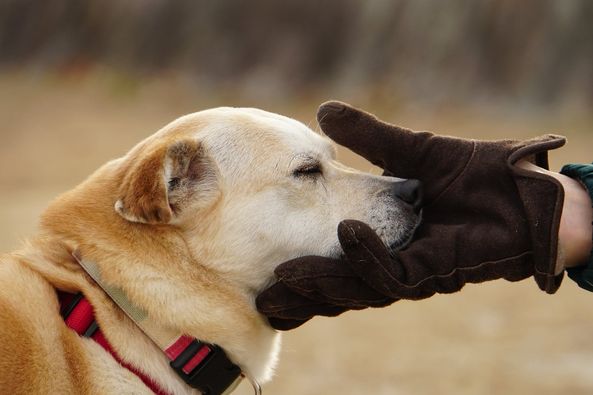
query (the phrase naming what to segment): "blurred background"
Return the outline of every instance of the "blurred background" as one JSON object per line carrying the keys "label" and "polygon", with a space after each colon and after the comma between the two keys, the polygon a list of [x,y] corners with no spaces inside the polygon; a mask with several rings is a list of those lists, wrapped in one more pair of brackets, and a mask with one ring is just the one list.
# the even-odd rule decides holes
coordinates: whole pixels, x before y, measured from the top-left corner
{"label": "blurred background", "polygon": [[[554,170],[568,162],[590,162],[593,156],[593,2],[586,0],[384,0],[262,0],[258,1],[138,0],[0,0],[0,251],[17,248],[21,239],[34,232],[39,214],[52,198],[72,187],[107,160],[124,154],[132,145],[182,114],[220,105],[259,107],[296,118],[316,129],[315,113],[319,102],[338,98],[373,112],[384,119],[412,128],[471,138],[525,138],[552,131],[568,136],[568,145],[550,156]],[[263,389],[270,394],[593,394],[593,297],[567,280],[556,296],[543,295],[530,280],[516,284],[501,282],[468,286],[459,294],[436,296],[423,302],[399,302],[389,308],[348,313],[335,319],[318,318],[286,335],[277,377]],[[363,170],[376,171],[368,163],[343,149],[340,159]],[[248,384],[243,384],[236,394],[251,394]]]}

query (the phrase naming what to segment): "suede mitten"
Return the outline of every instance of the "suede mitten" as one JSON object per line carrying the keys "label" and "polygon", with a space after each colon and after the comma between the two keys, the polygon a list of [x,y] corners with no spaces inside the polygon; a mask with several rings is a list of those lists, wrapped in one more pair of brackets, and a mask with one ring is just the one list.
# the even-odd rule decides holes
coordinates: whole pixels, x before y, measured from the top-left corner
{"label": "suede mitten", "polygon": [[547,151],[562,146],[566,140],[560,136],[548,135],[525,141],[477,141],[437,135],[427,132],[415,132],[382,122],[372,115],[339,102],[328,102],[319,107],[318,119],[323,131],[336,142],[349,148],[385,170],[385,174],[403,178],[414,178],[422,181],[424,192],[423,218],[409,247],[394,253],[388,250],[369,227],[356,221],[344,221],[337,232],[345,254],[339,261],[318,257],[305,257],[282,264],[276,270],[279,282],[259,296],[257,302],[259,310],[269,317],[271,324],[284,330],[299,325],[315,315],[333,315],[349,309],[385,305],[398,299],[422,299],[437,293],[450,293],[458,291],[467,283],[475,283],[502,278],[517,281],[533,276],[542,290],[553,294],[558,288],[563,276],[555,273],[558,243],[558,232],[563,200],[563,189],[556,180],[544,174],[524,169],[516,165],[519,160],[526,160],[547,169]]}

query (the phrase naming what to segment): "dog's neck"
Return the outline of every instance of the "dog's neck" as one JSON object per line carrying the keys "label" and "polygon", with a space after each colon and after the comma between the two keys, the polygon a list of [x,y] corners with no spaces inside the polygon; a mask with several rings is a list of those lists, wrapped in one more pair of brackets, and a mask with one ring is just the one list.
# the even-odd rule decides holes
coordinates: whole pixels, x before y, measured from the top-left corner
{"label": "dog's neck", "polygon": [[[112,254],[98,253],[87,247],[82,249],[80,255],[96,266],[94,270],[100,272],[99,284],[106,291],[105,285],[116,288],[125,295],[127,303],[143,310],[143,316],[151,317],[151,321],[143,320],[144,323],[152,325],[149,329],[144,331],[150,338],[155,338],[154,333],[164,339],[155,344],[164,345],[181,333],[188,335],[210,344],[217,344],[225,350],[232,361],[239,365],[246,376],[260,382],[269,381],[279,348],[279,334],[270,327],[262,316],[258,314],[248,297],[239,293],[212,273],[200,272],[195,263],[169,260],[169,271],[161,265],[152,266],[148,257],[141,262],[134,262],[132,256],[127,263],[125,257]],[[166,259],[155,252],[151,256],[153,261]],[[178,269],[185,267],[187,271]]]}
{"label": "dog's neck", "polygon": [[[209,345],[168,328],[164,328],[152,321],[146,313],[131,302],[120,288],[110,286],[102,280],[100,270],[93,262],[85,260],[76,252],[72,255],[86,272],[130,319],[141,329],[143,333],[159,347],[171,361],[171,366],[175,371],[188,385],[208,393],[223,393],[228,394],[234,390],[244,376],[239,367],[231,362],[222,349],[215,345]],[[254,378],[248,378],[255,390],[256,394],[262,393],[260,387]]]}

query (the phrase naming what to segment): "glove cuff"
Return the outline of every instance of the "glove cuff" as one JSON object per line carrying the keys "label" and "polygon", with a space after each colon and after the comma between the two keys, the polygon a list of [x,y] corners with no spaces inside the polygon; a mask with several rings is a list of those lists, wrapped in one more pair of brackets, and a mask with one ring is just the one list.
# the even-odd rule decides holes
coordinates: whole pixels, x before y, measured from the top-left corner
{"label": "glove cuff", "polygon": [[555,293],[561,284],[563,277],[563,273],[555,274],[556,263],[558,256],[558,235],[564,198],[564,191],[560,183],[553,178],[544,174],[521,168],[515,165],[519,160],[525,159],[542,168],[549,169],[547,151],[563,146],[566,142],[564,137],[553,135],[547,135],[536,139],[523,142],[520,147],[509,156],[507,163],[512,173],[523,204],[533,247],[534,271],[534,277],[540,289],[550,294]]}
{"label": "glove cuff", "polygon": [[[567,164],[561,169],[560,173],[572,178],[580,181],[585,186],[592,201],[593,201],[593,165],[585,164]],[[593,292],[593,252],[592,250],[587,265],[566,269],[568,276],[582,288],[587,290]]]}

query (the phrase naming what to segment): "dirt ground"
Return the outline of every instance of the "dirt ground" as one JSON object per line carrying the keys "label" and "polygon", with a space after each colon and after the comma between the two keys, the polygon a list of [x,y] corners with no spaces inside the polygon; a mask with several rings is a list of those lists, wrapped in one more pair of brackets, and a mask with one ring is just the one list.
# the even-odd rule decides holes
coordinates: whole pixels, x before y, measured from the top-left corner
{"label": "dirt ground", "polygon": [[[412,394],[535,394],[593,394],[593,301],[593,295],[579,289],[568,280],[554,297],[541,293],[531,279],[520,283],[499,282],[468,286],[459,294],[438,296],[419,302],[399,302],[388,308],[348,313],[333,319],[317,318],[299,329],[286,334],[280,363],[275,379],[263,388],[266,394]],[[295,102],[269,103],[244,99],[228,94],[215,99],[194,93],[182,79],[157,80],[144,84],[130,83],[111,76],[98,77],[91,80],[58,80],[40,76],[0,75],[0,252],[16,248],[21,240],[34,232],[38,216],[53,197],[77,184],[101,164],[124,153],[133,145],[179,115],[217,105],[244,105],[259,106],[294,117],[313,126],[316,107],[325,97]],[[526,116],[515,108],[477,111],[447,109],[427,111],[412,108],[372,103],[369,108],[385,119],[413,128],[475,138],[521,138],[550,131],[569,136],[568,146],[551,157],[552,168],[558,169],[562,163],[592,161],[593,118],[577,114],[557,114],[552,111]],[[340,157],[346,162],[365,170],[373,170],[369,164],[343,150]],[[236,393],[242,395],[252,393],[245,382]]]}

